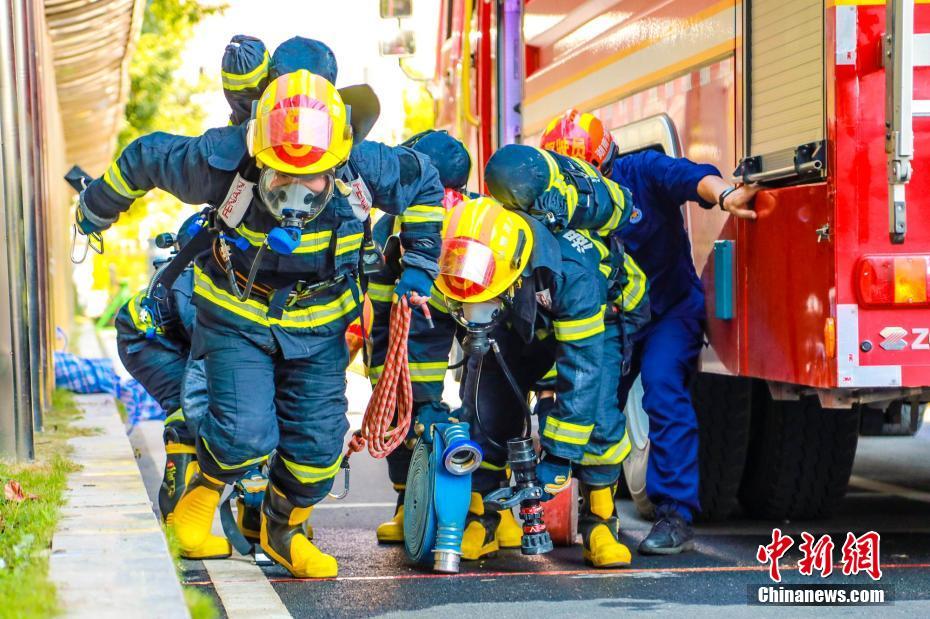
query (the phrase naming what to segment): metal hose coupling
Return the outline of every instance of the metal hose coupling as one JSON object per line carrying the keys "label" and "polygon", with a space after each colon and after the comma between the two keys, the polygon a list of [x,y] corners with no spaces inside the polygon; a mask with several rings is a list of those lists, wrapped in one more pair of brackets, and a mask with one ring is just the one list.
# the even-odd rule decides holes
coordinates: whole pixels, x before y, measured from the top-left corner
{"label": "metal hose coupling", "polygon": [[449,473],[459,476],[469,474],[479,467],[483,459],[483,454],[480,446],[470,439],[469,424],[463,422],[445,425],[440,429],[445,447],[442,456],[442,461],[445,468]]}
{"label": "metal hose coupling", "polygon": [[542,489],[536,475],[536,455],[531,438],[515,438],[507,441],[508,459],[514,482],[515,494],[521,496],[519,515],[523,524],[521,551],[523,555],[532,555],[548,553],[554,548],[543,518],[543,508],[540,500]]}

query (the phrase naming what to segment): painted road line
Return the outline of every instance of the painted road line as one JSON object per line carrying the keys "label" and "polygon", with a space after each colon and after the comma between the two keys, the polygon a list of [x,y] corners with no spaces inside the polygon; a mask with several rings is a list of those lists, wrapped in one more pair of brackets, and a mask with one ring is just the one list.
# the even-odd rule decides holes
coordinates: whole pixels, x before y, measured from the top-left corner
{"label": "painted road line", "polygon": [[354,509],[377,508],[396,507],[396,502],[379,502],[357,503],[324,502],[314,505],[314,511],[326,509]]}
{"label": "painted road line", "polygon": [[[405,580],[420,580],[476,578],[485,580],[508,577],[545,576],[543,577],[563,576],[581,578],[604,574],[603,570],[551,570],[546,571],[482,572],[476,572],[457,574],[445,574],[435,573],[371,576],[351,576],[326,579],[305,579],[282,577],[267,578],[269,582],[280,583],[322,581],[347,582]],[[627,569],[618,570],[615,574],[635,577],[647,574],[654,578],[667,575],[740,572],[767,572],[770,568],[764,565],[757,566],[713,566],[657,569],[653,568]],[[930,569],[930,563],[916,563],[886,564],[881,564],[882,570],[911,569]],[[185,581],[184,586],[208,586],[212,584],[208,581]],[[780,571],[792,571],[798,569],[798,565],[780,565]]]}
{"label": "painted road line", "polygon": [[869,479],[853,475],[850,478],[848,485],[863,489],[887,494],[925,503],[930,503],[930,492],[921,491],[894,484]]}
{"label": "painted road line", "polygon": [[250,559],[235,553],[230,559],[203,561],[204,566],[221,601],[227,617],[231,619],[253,619],[258,616],[267,619],[291,619],[291,615],[260,568]]}

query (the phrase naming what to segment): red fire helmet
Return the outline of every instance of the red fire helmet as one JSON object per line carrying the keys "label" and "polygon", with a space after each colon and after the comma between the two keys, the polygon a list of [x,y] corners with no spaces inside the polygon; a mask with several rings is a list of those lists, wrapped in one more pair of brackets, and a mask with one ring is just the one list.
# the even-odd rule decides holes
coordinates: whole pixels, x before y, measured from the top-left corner
{"label": "red fire helmet", "polygon": [[603,168],[609,166],[617,149],[616,144],[611,134],[597,117],[589,113],[580,113],[574,109],[570,109],[563,114],[555,118],[549,123],[541,137],[541,147],[567,156],[580,158],[594,165],[605,174],[610,172]]}

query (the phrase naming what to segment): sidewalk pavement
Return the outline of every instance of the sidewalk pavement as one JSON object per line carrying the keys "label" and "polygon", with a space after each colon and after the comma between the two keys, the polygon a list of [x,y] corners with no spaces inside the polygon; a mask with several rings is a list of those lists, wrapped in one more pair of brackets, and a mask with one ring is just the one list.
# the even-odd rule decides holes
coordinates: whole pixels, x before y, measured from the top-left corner
{"label": "sidewalk pavement", "polygon": [[98,434],[70,439],[73,450],[72,459],[83,468],[70,475],[61,519],[53,539],[50,563],[50,579],[56,584],[60,604],[66,617],[175,618],[189,615],[164,536],[145,489],[135,457],[112,397],[108,395],[83,395],[74,398],[86,416],[76,426],[100,429]]}

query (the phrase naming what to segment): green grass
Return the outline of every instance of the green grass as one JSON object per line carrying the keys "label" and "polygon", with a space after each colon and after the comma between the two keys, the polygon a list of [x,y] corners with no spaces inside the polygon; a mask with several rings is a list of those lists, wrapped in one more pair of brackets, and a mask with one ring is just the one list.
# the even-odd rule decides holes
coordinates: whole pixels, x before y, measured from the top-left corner
{"label": "green grass", "polygon": [[17,463],[0,460],[0,489],[10,480],[19,481],[25,493],[37,494],[37,499],[18,502],[8,501],[0,496],[0,558],[4,565],[0,572],[0,617],[20,618],[49,617],[59,613],[54,586],[48,579],[48,559],[51,540],[59,516],[68,474],[77,468],[69,458],[68,437],[89,434],[88,430],[71,428],[70,423],[81,416],[69,392],[55,391],[52,410],[45,417],[45,430],[35,435],[36,457],[33,463]]}
{"label": "green grass", "polygon": [[179,579],[182,583],[182,589],[188,609],[193,619],[215,619],[220,615],[214,600],[210,596],[193,586],[184,586],[182,577],[183,569],[180,554],[180,548],[173,530],[165,528],[167,542]]}
{"label": "green grass", "polygon": [[[48,562],[51,540],[59,517],[68,474],[79,468],[69,459],[69,448],[66,441],[71,437],[93,435],[95,430],[74,427],[70,424],[81,416],[71,393],[56,389],[53,398],[53,410],[45,415],[44,431],[35,435],[36,458],[33,463],[18,463],[0,460],[0,619],[27,619],[53,617],[61,612],[53,585],[48,578]],[[199,590],[184,587],[184,597],[193,619],[214,619],[220,615],[212,598]],[[38,499],[19,502],[6,501],[1,490],[9,480],[19,481],[25,493],[37,495]],[[169,533],[168,540],[176,566],[180,572],[177,546]]]}
{"label": "green grass", "polygon": [[192,619],[215,619],[220,615],[213,599],[205,593],[191,587],[183,587],[183,593]]}

